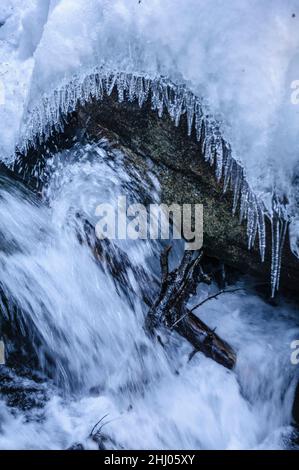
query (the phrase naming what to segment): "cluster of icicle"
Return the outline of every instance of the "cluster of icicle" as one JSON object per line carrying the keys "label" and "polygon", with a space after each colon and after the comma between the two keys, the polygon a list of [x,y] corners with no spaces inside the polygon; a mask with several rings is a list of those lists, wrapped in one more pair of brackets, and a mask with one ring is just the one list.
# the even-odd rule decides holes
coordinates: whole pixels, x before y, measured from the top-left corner
{"label": "cluster of icicle", "polygon": [[32,109],[26,120],[26,127],[19,150],[26,153],[29,147],[46,141],[55,129],[58,133],[63,130],[64,117],[76,110],[78,104],[84,104],[92,100],[102,100],[105,94],[110,95],[116,89],[119,102],[126,101],[132,102],[137,100],[140,107],[149,99],[152,109],[158,112],[160,118],[165,110],[177,127],[182,116],[186,115],[189,136],[194,132],[199,143],[205,160],[215,168],[215,176],[218,182],[223,181],[224,193],[230,187],[234,193],[232,210],[234,215],[239,207],[240,221],[247,220],[248,249],[252,248],[258,235],[259,246],[261,261],[265,259],[266,239],[265,217],[270,218],[272,229],[272,257],[271,276],[272,296],[279,287],[279,283],[282,251],[288,225],[287,218],[273,198],[273,210],[271,214],[266,210],[263,202],[258,199],[247,183],[243,166],[233,157],[230,145],[225,141],[220,132],[219,123],[212,118],[202,100],[196,96],[183,85],[177,85],[163,77],[151,77],[147,75],[119,72],[108,72],[99,67],[83,77],[75,77],[48,96],[44,96],[39,105]]}

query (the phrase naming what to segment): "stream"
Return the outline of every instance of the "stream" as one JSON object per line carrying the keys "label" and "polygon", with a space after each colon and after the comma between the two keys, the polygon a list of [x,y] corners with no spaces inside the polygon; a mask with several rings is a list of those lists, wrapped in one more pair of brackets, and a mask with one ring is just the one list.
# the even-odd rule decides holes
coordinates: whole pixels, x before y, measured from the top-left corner
{"label": "stream", "polygon": [[[120,290],[108,269],[100,269],[89,248],[78,241],[78,213],[84,213],[92,223],[96,223],[95,208],[102,201],[114,205],[118,195],[125,195],[133,202],[139,202],[141,176],[125,166],[121,151],[111,147],[105,139],[93,144],[79,144],[50,158],[44,171],[45,179],[40,196],[35,196],[20,184],[0,175],[0,311],[4,319],[16,326],[16,341],[9,337],[6,345],[7,353],[17,358],[18,366],[0,366],[0,375],[8,386],[0,388],[0,449],[65,449],[79,443],[87,449],[96,449],[99,445],[90,437],[91,429],[101,420],[101,445],[108,449],[279,449],[292,448],[295,430],[292,424],[292,408],[298,368],[291,363],[291,341],[299,338],[298,309],[289,300],[281,298],[276,306],[266,301],[252,289],[252,280],[244,275],[231,286],[245,288],[208,301],[195,313],[210,327],[233,346],[237,353],[237,366],[232,372],[198,352],[189,360],[192,347],[174,332],[170,334],[164,347],[150,339],[144,331],[144,322],[148,309],[139,296],[142,281],[130,269],[126,271],[127,292]],[[132,266],[142,266],[150,275],[159,276],[159,260],[162,242],[146,240],[114,240],[111,244],[126,253]],[[159,199],[159,186],[150,173],[147,180],[142,182],[145,197],[152,202]],[[216,284],[199,286],[197,294],[190,299],[190,307],[220,289]],[[180,241],[174,240],[170,264],[175,267],[180,261],[183,248]],[[18,388],[20,398],[12,404],[9,400],[9,386]]]}

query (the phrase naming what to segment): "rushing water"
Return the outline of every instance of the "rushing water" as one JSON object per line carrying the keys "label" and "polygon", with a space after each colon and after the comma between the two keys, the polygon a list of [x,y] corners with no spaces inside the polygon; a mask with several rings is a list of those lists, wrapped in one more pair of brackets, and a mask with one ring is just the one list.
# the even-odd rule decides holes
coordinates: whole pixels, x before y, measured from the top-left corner
{"label": "rushing water", "polygon": [[[205,322],[236,349],[238,357],[236,371],[230,371],[198,353],[189,361],[191,346],[173,332],[165,348],[148,338],[143,328],[147,308],[140,299],[141,280],[134,273],[134,266],[142,266],[154,277],[158,272],[159,244],[146,241],[117,241],[117,247],[128,255],[132,268],[126,271],[126,293],[117,286],[111,274],[96,263],[89,247],[79,243],[80,219],[75,215],[79,212],[95,222],[95,207],[101,202],[115,203],[117,195],[127,194],[131,201],[139,201],[140,187],[137,183],[142,177],[137,171],[126,167],[122,154],[103,141],[96,145],[78,146],[57,156],[48,163],[45,173],[47,177],[40,198],[33,198],[17,185],[2,177],[0,183],[0,287],[12,310],[14,305],[14,321],[30,339],[33,351],[49,380],[42,386],[48,388],[48,398],[43,407],[22,411],[7,406],[4,394],[0,406],[0,448],[55,448],[64,449],[79,441],[87,448],[96,448],[96,444],[88,437],[93,426],[105,415],[103,431],[107,448],[182,448],[218,449],[245,448],[282,448],[290,446],[291,426],[291,413],[296,371],[290,360],[290,342],[299,336],[295,307],[284,300],[275,308],[250,291],[241,291],[225,295],[206,303],[198,313]],[[145,196],[154,201],[158,198],[159,188],[153,176],[149,175],[143,186]],[[217,286],[199,286],[198,294],[191,300],[194,304],[217,290]],[[179,245],[173,252],[171,263],[178,264],[181,250]],[[251,280],[243,278],[238,284],[248,286]],[[29,379],[19,379],[25,389]],[[8,311],[2,303],[2,314]],[[148,286],[155,292],[155,286]]]}

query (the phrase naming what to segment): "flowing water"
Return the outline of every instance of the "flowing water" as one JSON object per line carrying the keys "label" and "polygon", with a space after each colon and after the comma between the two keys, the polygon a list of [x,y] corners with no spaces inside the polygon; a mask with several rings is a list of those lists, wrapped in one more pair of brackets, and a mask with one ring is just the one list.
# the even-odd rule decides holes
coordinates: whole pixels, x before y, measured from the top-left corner
{"label": "flowing water", "polygon": [[[186,341],[174,333],[170,335],[165,348],[148,338],[143,327],[147,308],[139,296],[143,280],[137,277],[134,267],[142,266],[153,277],[159,274],[158,263],[161,247],[158,242],[117,240],[110,247],[117,257],[118,250],[127,254],[132,267],[125,270],[127,290],[120,289],[108,269],[101,269],[94,259],[89,247],[79,242],[78,235],[82,227],[78,213],[85,214],[91,222],[95,223],[95,207],[102,202],[116,203],[117,196],[125,194],[133,201],[138,201],[140,196],[138,181],[143,177],[136,171],[127,168],[121,152],[102,141],[92,145],[78,145],[52,158],[45,169],[45,183],[40,197],[33,197],[19,185],[1,176],[0,185],[0,284],[2,295],[7,300],[0,307],[2,315],[13,315],[13,322],[19,325],[22,341],[30,341],[32,351],[47,378],[40,386],[48,392],[43,406],[24,410],[8,406],[5,396],[0,397],[0,448],[64,449],[79,441],[87,448],[97,448],[95,442],[88,438],[93,427],[105,414],[103,431],[106,448],[191,448],[208,449],[287,448],[293,432],[291,413],[297,369],[291,362],[290,342],[299,337],[296,307],[284,300],[274,307],[252,292],[241,291],[225,295],[206,303],[198,312],[200,318],[236,349],[238,358],[236,370],[230,371],[199,353],[189,360],[192,349]],[[160,188],[151,174],[143,185],[144,195],[152,201],[158,200]],[[201,286],[191,303],[196,303],[217,290],[217,285]],[[172,253],[171,265],[179,264],[182,248],[179,243]],[[31,378],[18,377],[18,381],[24,389],[30,386]],[[237,285],[246,287],[251,281],[245,278],[238,281]],[[156,286],[148,286],[154,293]]]}

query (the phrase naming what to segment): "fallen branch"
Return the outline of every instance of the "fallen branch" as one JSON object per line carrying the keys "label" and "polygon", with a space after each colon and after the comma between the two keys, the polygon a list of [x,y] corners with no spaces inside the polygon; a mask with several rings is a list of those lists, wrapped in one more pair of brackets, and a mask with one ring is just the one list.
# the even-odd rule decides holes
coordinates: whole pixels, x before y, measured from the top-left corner
{"label": "fallen branch", "polygon": [[217,362],[230,369],[234,368],[236,361],[236,354],[230,345],[222,339],[204,323],[190,310],[186,306],[189,296],[195,293],[198,283],[202,282],[206,283],[210,283],[211,279],[203,273],[200,263],[202,256],[202,251],[194,256],[194,252],[186,251],[179,267],[169,273],[168,264],[168,257],[170,249],[169,247],[161,254],[161,263],[162,279],[160,292],[158,297],[151,308],[146,319],[146,328],[152,334],[162,325],[168,328],[173,329],[190,342],[197,351],[200,351]]}

